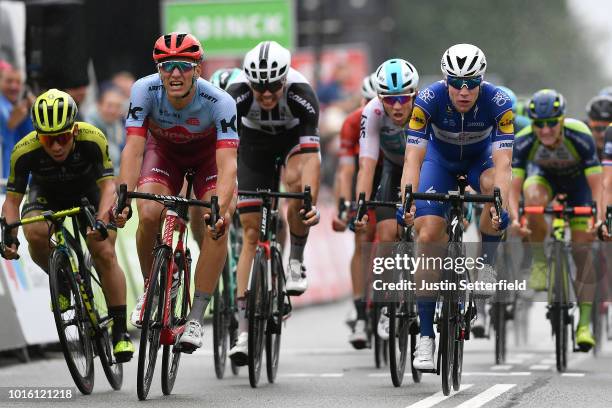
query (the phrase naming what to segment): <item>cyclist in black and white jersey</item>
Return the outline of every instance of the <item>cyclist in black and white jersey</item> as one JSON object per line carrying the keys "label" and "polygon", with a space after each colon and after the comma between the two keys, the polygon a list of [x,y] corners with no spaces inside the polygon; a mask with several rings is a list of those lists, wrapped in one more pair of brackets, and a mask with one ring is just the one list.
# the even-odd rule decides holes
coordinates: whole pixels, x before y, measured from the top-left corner
{"label": "cyclist in black and white jersey", "polygon": [[[319,187],[320,162],[318,123],[319,113],[318,101],[314,91],[304,76],[290,67],[291,56],[289,51],[274,41],[263,41],[246,54],[244,62],[243,72],[228,85],[227,91],[236,100],[240,141],[238,165],[238,184],[240,190],[273,189],[274,164],[278,156],[284,165],[283,182],[289,192],[301,192],[307,184],[312,187],[313,203],[316,203]],[[238,207],[244,232],[243,245],[238,264],[237,304],[239,311],[239,334],[237,342],[228,354],[239,366],[247,363],[248,324],[245,315],[245,295],[250,269],[256,249],[261,218],[260,213],[261,199],[239,196]],[[304,214],[299,201],[291,199],[288,203],[287,218],[289,227],[291,247],[286,275],[286,288],[289,295],[300,295],[306,290],[307,284],[303,258],[303,254],[310,226],[317,224],[319,220],[319,212],[315,206],[309,213]]]}

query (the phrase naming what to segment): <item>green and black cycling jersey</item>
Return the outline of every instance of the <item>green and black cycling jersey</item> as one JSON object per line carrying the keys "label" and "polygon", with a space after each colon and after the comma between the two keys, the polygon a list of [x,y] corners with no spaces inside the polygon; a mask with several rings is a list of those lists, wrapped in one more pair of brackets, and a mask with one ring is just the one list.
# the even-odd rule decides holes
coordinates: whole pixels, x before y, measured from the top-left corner
{"label": "green and black cycling jersey", "polygon": [[588,127],[583,123],[575,119],[565,118],[563,125],[563,141],[552,149],[545,146],[540,143],[531,126],[525,128],[517,134],[514,144],[512,166],[514,176],[524,178],[530,166],[535,166],[547,177],[567,180],[578,176],[582,174],[586,175],[598,173],[602,171],[594,140]]}
{"label": "green and black cycling jersey", "polygon": [[97,182],[114,177],[113,165],[109,155],[108,143],[106,137],[98,128],[83,122],[77,122],[78,132],[74,140],[72,151],[63,163],[57,162],[45,152],[34,130],[17,143],[12,152],[10,162],[10,174],[8,179],[7,188],[8,193],[25,194],[29,180],[30,187],[34,188],[47,196],[63,199],[69,198],[74,199],[84,196],[89,192],[98,189]]}

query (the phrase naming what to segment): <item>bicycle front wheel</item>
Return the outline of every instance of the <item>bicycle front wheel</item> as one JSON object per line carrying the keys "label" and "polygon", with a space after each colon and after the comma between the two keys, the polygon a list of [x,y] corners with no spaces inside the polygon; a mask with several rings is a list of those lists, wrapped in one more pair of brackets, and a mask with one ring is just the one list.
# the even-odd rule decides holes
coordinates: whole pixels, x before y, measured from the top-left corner
{"label": "bicycle front wheel", "polygon": [[[175,328],[185,324],[189,306],[189,298],[190,294],[188,290],[189,286],[190,274],[189,265],[182,253],[174,257],[176,268],[173,273],[173,281],[171,291],[171,298],[169,315],[170,317],[170,327]],[[164,345],[162,357],[162,391],[164,395],[169,395],[173,388],[177,374],[181,357],[181,353],[174,350],[174,345]],[[161,269],[162,276],[167,276],[167,267]],[[167,260],[165,265],[169,264]]]}
{"label": "bicycle front wheel", "polygon": [[393,303],[388,306],[389,312],[389,364],[393,386],[400,387],[403,381],[407,358],[409,330],[409,321],[406,309],[406,302]]}
{"label": "bicycle front wheel", "polygon": [[[92,329],[87,316],[80,291],[73,274],[70,261],[66,253],[61,250],[54,250],[51,256],[49,275],[51,303],[57,330],[64,356],[70,373],[78,389],[84,394],[89,394],[93,391],[94,381],[93,346],[90,336]],[[60,304],[60,294],[64,300]],[[69,301],[69,307],[67,307],[66,301]]]}
{"label": "bicycle front wheel", "polygon": [[272,291],[273,295],[271,300],[272,312],[268,321],[266,333],[266,366],[268,382],[274,383],[278,368],[280,350],[283,315],[285,307],[284,270],[283,272],[282,259],[280,252],[273,248],[272,251],[272,260],[271,264],[273,284],[274,286]]}
{"label": "bicycle front wheel", "polygon": [[493,305],[491,311],[493,320],[493,324],[495,332],[495,364],[499,365],[505,363],[506,349],[506,303],[497,300]]}
{"label": "bicycle front wheel", "polygon": [[440,343],[441,362],[442,390],[444,395],[446,396],[450,395],[452,377],[455,358],[455,352],[454,348],[455,344],[455,340],[454,336],[455,330],[455,325],[453,319],[452,302],[450,298],[445,298],[443,302],[441,318]]}
{"label": "bicycle front wheel", "polygon": [[260,376],[264,339],[266,328],[266,321],[268,317],[268,312],[266,272],[267,264],[264,251],[258,247],[254,260],[249,283],[247,299],[248,326],[248,357],[249,379],[251,387],[256,388],[258,384]]}
{"label": "bicycle front wheel", "polygon": [[139,348],[139,353],[137,375],[137,393],[140,400],[146,399],[149,391],[156,364],[157,355],[160,345],[160,337],[162,326],[164,299],[163,282],[165,281],[164,277],[167,272],[169,251],[166,247],[159,247],[154,254],[154,260],[146,292],[145,310],[142,324]]}
{"label": "bicycle front wheel", "polygon": [[554,296],[551,309],[551,322],[553,325],[553,331],[555,335],[555,346],[556,364],[558,372],[565,372],[567,365],[568,331],[569,320],[567,314],[568,295],[566,297],[566,263],[564,262],[563,243],[556,241],[553,249],[552,270],[555,276],[550,280],[554,282],[553,290]]}
{"label": "bicycle front wheel", "polygon": [[213,316],[212,322],[213,330],[213,354],[215,369],[215,373],[218,379],[222,379],[224,376],[226,364],[231,313],[229,309],[230,305],[229,280],[229,260],[226,261],[222,274],[213,296],[212,314]]}

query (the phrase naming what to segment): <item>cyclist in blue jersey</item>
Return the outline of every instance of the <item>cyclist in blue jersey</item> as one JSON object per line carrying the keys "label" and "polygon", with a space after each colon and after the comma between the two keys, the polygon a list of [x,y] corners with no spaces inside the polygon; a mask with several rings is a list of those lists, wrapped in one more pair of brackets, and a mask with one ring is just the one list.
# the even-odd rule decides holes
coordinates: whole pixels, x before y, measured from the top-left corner
{"label": "cyclist in blue jersey", "polygon": [[608,126],[612,121],[612,95],[597,95],[588,102],[586,108],[587,118],[586,123],[591,131],[596,143],[597,151],[600,160],[602,160],[605,133]]}
{"label": "cyclist in blue jersey", "polygon": [[498,86],[498,88],[504,92],[510,97],[512,105],[512,109],[514,116],[514,130],[515,134],[522,130],[524,128],[530,125],[530,121],[528,117],[518,113],[518,99],[516,95],[510,88],[503,86]]}
{"label": "cyclist in blue jersey", "polygon": [[[513,228],[523,235],[528,237],[531,243],[543,243],[546,236],[548,227],[543,215],[530,215],[527,219],[527,226],[521,229],[518,217],[518,203],[522,192],[526,206],[546,206],[559,194],[565,194],[569,206],[589,206],[593,200],[600,201],[602,180],[601,175],[602,169],[597,154],[595,142],[588,127],[581,121],[565,117],[565,101],[562,95],[555,90],[545,89],[535,93],[528,105],[528,113],[532,120],[532,125],[517,134],[513,155],[512,169],[513,175],[510,206],[513,220]],[[594,283],[588,260],[590,249],[587,245],[576,245],[572,248],[576,267],[576,285],[580,314],[576,335],[576,343],[585,351],[596,344],[589,328],[592,302],[594,291],[592,287]],[[532,248],[533,264],[529,284],[533,290],[545,290],[547,286],[547,273],[548,267],[543,245],[537,245]],[[585,244],[592,242],[594,238],[588,222],[588,217],[572,217],[570,221],[572,243]]]}
{"label": "cyclist in blue jersey", "polygon": [[[612,123],[608,127],[605,134],[605,142],[603,152],[603,157],[602,162],[604,170],[603,181],[603,203],[605,207],[612,205]],[[612,231],[608,231],[605,225],[602,226],[604,239],[608,241],[612,239]],[[605,215],[600,213],[600,220],[604,219]]]}
{"label": "cyclist in blue jersey", "polygon": [[[510,188],[512,150],[514,135],[512,104],[509,96],[497,87],[482,80],[487,66],[485,54],[476,46],[469,44],[457,44],[446,50],[442,57],[441,66],[444,79],[421,90],[416,100],[407,134],[406,148],[401,185],[411,184],[416,191],[445,193],[457,189],[457,176],[466,176],[469,185],[476,191],[485,194],[492,194],[494,186],[499,186],[504,204]],[[433,244],[442,244],[447,241],[445,216],[449,206],[438,202],[417,200],[415,205],[408,214],[398,214],[398,221],[414,224],[425,256],[442,256]],[[508,213],[504,210],[500,216],[495,215],[492,205],[486,204],[480,222],[483,243],[482,249],[485,266],[479,271],[478,282],[491,283],[497,281],[493,267],[497,246],[501,238],[501,232],[508,224]],[[434,369],[433,358],[435,350],[433,323],[436,293],[420,293],[426,300],[417,301],[421,334],[415,355],[414,367],[420,369]],[[419,270],[416,276],[418,281],[435,279],[437,271]],[[479,290],[475,294],[481,297],[491,296],[493,291]]]}
{"label": "cyclist in blue jersey", "polygon": [[[195,289],[192,306],[180,342],[183,350],[188,352],[202,345],[203,315],[214,291],[227,255],[227,228],[235,208],[238,136],[236,129],[236,105],[230,95],[200,77],[203,56],[201,43],[189,33],[170,33],[160,37],[154,45],[153,56],[158,72],[140,79],[132,86],[129,111],[126,123],[127,137],[121,160],[120,182],[125,183],[131,192],[137,185],[140,192],[164,195],[175,195],[180,192],[187,170],[194,169],[194,192],[197,199],[208,200],[214,195],[219,197],[220,217],[214,229],[208,226],[195,271]],[[162,205],[154,201],[138,200],[139,221],[136,240],[141,269],[145,282],[152,264],[152,251],[160,226]],[[132,316],[132,323],[138,328],[143,299],[141,295]],[[124,225],[129,212],[127,208],[117,219],[118,226]]]}

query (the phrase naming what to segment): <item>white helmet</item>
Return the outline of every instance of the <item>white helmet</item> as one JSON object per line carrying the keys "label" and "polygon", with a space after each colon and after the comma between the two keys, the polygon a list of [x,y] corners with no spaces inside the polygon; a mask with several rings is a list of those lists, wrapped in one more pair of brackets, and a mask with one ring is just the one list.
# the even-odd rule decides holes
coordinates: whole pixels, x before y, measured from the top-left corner
{"label": "white helmet", "polygon": [[402,59],[389,59],[379,66],[375,72],[375,87],[378,94],[394,94],[411,93],[415,92],[418,86],[419,76],[415,67],[410,63]]}
{"label": "white helmet", "polygon": [[290,51],[283,47],[275,41],[263,41],[246,54],[243,65],[243,69],[249,81],[256,83],[265,83],[274,82],[285,78],[289,70],[291,59]]}
{"label": "white helmet", "polygon": [[485,55],[478,47],[470,44],[456,44],[445,51],[441,60],[441,68],[442,72],[445,76],[464,77],[469,77],[480,76],[484,74],[487,66]]}
{"label": "white helmet", "polygon": [[362,83],[361,94],[363,98],[370,100],[376,97],[377,93],[374,85],[376,82],[376,77],[375,73],[371,73],[363,79]]}

